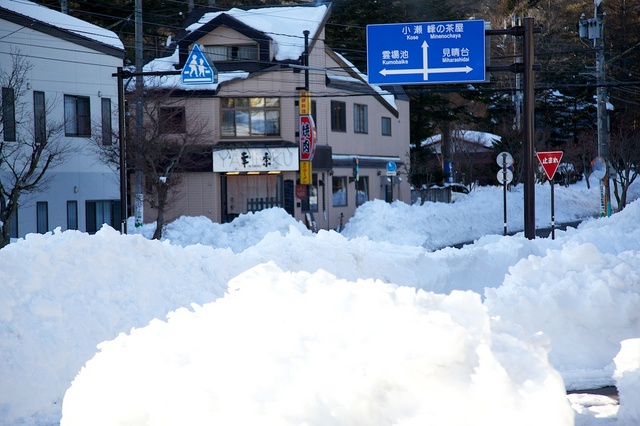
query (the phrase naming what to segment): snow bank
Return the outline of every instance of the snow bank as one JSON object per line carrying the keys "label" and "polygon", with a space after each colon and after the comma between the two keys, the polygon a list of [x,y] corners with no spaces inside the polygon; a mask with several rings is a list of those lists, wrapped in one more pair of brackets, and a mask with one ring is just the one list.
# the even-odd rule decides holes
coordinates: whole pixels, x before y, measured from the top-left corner
{"label": "snow bank", "polygon": [[621,350],[614,359],[616,367],[614,376],[619,394],[620,402],[620,408],[618,412],[618,421],[622,424],[635,425],[640,424],[640,397],[640,338],[621,341]]}
{"label": "snow bank", "polygon": [[270,263],[251,269],[229,282],[229,294],[213,303],[173,312],[167,322],[159,321],[100,345],[100,351],[77,376],[64,398],[61,426],[108,425],[128,423],[162,425],[188,424],[265,425],[347,425],[432,424],[479,425],[573,425],[573,413],[566,398],[561,378],[547,362],[545,349],[515,338],[503,324],[491,322],[477,293],[457,292],[444,296],[372,280],[346,281],[322,271],[289,273]]}

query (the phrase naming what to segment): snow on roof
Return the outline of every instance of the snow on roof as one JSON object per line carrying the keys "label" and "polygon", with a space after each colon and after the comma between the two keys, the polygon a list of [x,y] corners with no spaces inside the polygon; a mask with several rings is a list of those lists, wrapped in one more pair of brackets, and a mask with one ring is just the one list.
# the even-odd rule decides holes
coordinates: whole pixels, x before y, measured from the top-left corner
{"label": "snow on roof", "polygon": [[[238,71],[218,73],[218,83],[192,84],[186,85],[181,82],[181,75],[171,75],[159,77],[145,77],[145,80],[152,86],[168,88],[177,88],[183,90],[216,90],[219,84],[235,79],[245,79],[249,76],[249,72]],[[150,62],[143,67],[143,72],[155,72],[176,71],[175,65],[179,64],[179,50],[176,46],[174,53],[168,57],[158,58]]]}
{"label": "snow on roof", "polygon": [[[486,132],[467,130],[456,130],[451,132],[454,139],[463,140],[469,142],[477,143],[489,148],[493,148],[493,143],[501,140],[501,136]],[[442,135],[438,134],[427,138],[421,142],[422,147],[441,143]]]}
{"label": "snow on roof", "polygon": [[184,29],[188,32],[192,32],[224,13],[252,28],[262,32],[271,37],[275,45],[275,59],[281,61],[298,59],[304,51],[304,31],[308,30],[312,38],[318,32],[328,9],[326,5],[318,5],[314,7],[303,6],[281,7],[274,7],[243,10],[235,8],[222,12],[212,12],[206,13],[195,23]]}
{"label": "snow on roof", "polygon": [[346,76],[340,76],[333,74],[327,74],[328,78],[335,80],[339,80],[347,82],[353,82],[365,84],[369,86],[382,97],[384,98],[387,103],[397,110],[398,109],[395,100],[395,96],[391,93],[387,91],[380,88],[380,86],[369,84],[368,81],[367,75],[363,73],[352,63],[348,60],[342,55],[336,52],[334,52],[348,67],[360,77],[360,79],[355,78]]}
{"label": "snow on roof", "polygon": [[7,10],[47,24],[60,29],[65,30],[106,45],[123,50],[124,46],[122,42],[114,32],[108,30],[74,17],[48,8],[26,0],[0,0],[0,7]]}

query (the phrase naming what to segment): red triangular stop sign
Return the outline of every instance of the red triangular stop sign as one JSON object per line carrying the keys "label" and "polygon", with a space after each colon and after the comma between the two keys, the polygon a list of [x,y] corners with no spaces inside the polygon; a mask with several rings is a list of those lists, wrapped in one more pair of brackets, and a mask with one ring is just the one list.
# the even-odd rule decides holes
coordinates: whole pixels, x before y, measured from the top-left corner
{"label": "red triangular stop sign", "polygon": [[537,156],[539,161],[543,168],[549,180],[551,181],[561,161],[563,155],[563,151],[552,151],[548,152],[537,152]]}

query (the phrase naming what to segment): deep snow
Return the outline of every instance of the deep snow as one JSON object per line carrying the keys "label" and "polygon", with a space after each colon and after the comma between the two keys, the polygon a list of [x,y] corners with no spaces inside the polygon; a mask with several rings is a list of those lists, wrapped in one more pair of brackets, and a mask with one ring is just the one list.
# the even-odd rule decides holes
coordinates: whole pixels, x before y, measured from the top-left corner
{"label": "deep snow", "polygon": [[[93,236],[73,231],[28,236],[0,250],[0,354],[4,368],[0,397],[0,418],[4,424],[58,424],[68,425],[131,424],[286,424],[335,425],[415,424],[638,425],[640,342],[640,200],[608,218],[598,218],[599,190],[580,183],[568,188],[555,186],[557,223],[587,218],[580,227],[556,232],[556,238],[525,239],[521,233],[502,237],[502,188],[480,188],[452,205],[428,203],[422,206],[370,202],[361,207],[342,233],[324,230],[314,235],[279,208],[242,216],[230,224],[215,224],[203,218],[182,218],[167,226],[164,242],[150,241],[151,225],[137,230],[141,235],[122,235],[107,226]],[[520,186],[508,193],[509,231],[522,230],[522,192]],[[539,228],[549,225],[549,185],[536,187],[536,218]],[[621,408],[611,398],[581,394],[565,395],[565,389],[584,389],[617,384]],[[475,240],[461,249],[440,247]],[[639,197],[634,185],[631,200]]]}

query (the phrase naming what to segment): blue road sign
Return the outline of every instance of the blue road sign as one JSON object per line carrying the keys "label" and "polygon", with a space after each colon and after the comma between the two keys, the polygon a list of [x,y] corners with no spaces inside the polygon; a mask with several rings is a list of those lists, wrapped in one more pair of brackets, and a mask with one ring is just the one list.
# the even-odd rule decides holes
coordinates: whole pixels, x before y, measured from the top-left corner
{"label": "blue road sign", "polygon": [[416,84],[482,82],[486,80],[485,51],[485,24],[482,20],[367,25],[367,34],[367,57],[368,79],[370,84]]}
{"label": "blue road sign", "polygon": [[217,83],[217,71],[214,67],[210,66],[206,58],[201,51],[197,44],[194,45],[184,66],[181,73],[181,82],[184,84],[198,84]]}

